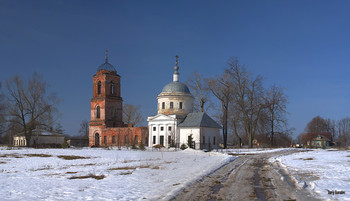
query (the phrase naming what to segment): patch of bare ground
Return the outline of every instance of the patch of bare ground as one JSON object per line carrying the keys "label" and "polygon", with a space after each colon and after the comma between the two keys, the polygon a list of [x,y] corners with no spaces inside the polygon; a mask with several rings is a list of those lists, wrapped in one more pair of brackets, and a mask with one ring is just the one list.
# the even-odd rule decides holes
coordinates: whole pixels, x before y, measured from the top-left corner
{"label": "patch of bare ground", "polygon": [[70,179],[83,179],[92,178],[97,180],[101,180],[105,178],[106,177],[105,175],[101,175],[89,174],[90,175],[80,176],[74,176],[67,178]]}
{"label": "patch of bare ground", "polygon": [[140,162],[142,160],[123,160],[122,163],[129,163],[136,162]]}
{"label": "patch of bare ground", "polygon": [[58,155],[57,157],[65,160],[69,160],[84,159],[90,159],[91,157],[76,156],[72,155]]}
{"label": "patch of bare ground", "polygon": [[52,157],[52,155],[46,154],[24,154],[25,156],[30,157]]}
{"label": "patch of bare ground", "polygon": [[249,153],[228,153],[228,155],[237,156],[251,155],[255,155],[257,154]]}
{"label": "patch of bare ground", "polygon": [[139,165],[141,166],[133,166],[117,167],[107,169],[109,170],[134,170],[138,168],[142,169],[143,168],[159,169],[160,169],[159,166],[143,165]]}
{"label": "patch of bare ground", "polygon": [[76,174],[78,172],[72,172],[68,171],[68,172],[65,173],[67,174]]}
{"label": "patch of bare ground", "polygon": [[0,161],[0,164],[6,164],[8,162],[3,161]]}
{"label": "patch of bare ground", "polygon": [[130,167],[122,167],[110,168],[107,170],[135,170],[136,168],[137,167],[133,167],[129,166]]}
{"label": "patch of bare ground", "polygon": [[0,155],[1,158],[23,158],[23,156],[16,154],[4,154]]}
{"label": "patch of bare ground", "polygon": [[98,164],[94,163],[88,163],[86,164],[80,164],[70,165],[73,166],[83,166],[81,167],[94,166]]}
{"label": "patch of bare ground", "polygon": [[127,172],[122,172],[118,174],[120,175],[129,175],[133,173],[133,171],[125,171]]}
{"label": "patch of bare ground", "polygon": [[315,160],[312,158],[298,158],[301,160]]}
{"label": "patch of bare ground", "polygon": [[44,165],[46,166],[36,169],[29,169],[32,171],[37,171],[48,170],[55,169],[53,167],[49,165]]}

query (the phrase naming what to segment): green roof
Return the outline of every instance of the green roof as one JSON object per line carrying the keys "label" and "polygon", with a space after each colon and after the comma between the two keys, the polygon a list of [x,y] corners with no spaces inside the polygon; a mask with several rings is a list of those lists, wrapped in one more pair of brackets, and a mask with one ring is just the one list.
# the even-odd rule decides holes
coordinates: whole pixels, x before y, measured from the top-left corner
{"label": "green roof", "polygon": [[196,113],[189,113],[186,117],[183,122],[178,125],[180,127],[202,127],[217,128],[221,128],[221,126],[209,116],[206,113],[202,112],[198,112]]}

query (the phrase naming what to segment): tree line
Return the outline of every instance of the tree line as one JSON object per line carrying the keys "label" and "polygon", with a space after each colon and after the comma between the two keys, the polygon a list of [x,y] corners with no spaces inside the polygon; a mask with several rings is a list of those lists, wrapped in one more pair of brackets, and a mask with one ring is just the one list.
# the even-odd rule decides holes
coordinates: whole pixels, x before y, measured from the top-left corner
{"label": "tree line", "polygon": [[275,85],[265,88],[263,84],[263,79],[261,75],[254,76],[244,65],[240,65],[237,58],[230,58],[226,67],[222,73],[212,77],[204,78],[199,72],[194,72],[188,79],[187,84],[190,88],[195,98],[194,108],[198,111],[205,112],[211,109],[222,126],[223,147],[227,149],[228,141],[240,147],[244,144],[253,147],[253,145],[286,146],[291,140],[292,129],[288,128],[287,116],[287,96],[284,88]]}

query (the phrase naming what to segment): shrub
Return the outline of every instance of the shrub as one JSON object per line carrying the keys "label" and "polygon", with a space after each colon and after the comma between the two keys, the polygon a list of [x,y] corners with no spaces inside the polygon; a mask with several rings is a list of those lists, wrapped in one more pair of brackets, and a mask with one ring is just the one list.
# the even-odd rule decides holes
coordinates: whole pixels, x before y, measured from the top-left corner
{"label": "shrub", "polygon": [[133,143],[131,148],[133,149],[137,149],[136,145],[134,144],[136,143]]}
{"label": "shrub", "polygon": [[187,143],[189,148],[193,148],[193,140],[192,133],[188,138],[188,139]]}
{"label": "shrub", "polygon": [[186,144],[182,144],[180,148],[182,150],[184,150],[188,148]]}
{"label": "shrub", "polygon": [[66,149],[64,148],[69,148],[69,145],[66,140],[65,140],[62,145],[62,148]]}
{"label": "shrub", "polygon": [[139,147],[140,150],[144,151],[145,149],[145,144],[144,146],[142,139],[139,146]]}
{"label": "shrub", "polygon": [[208,145],[208,150],[209,152],[212,151],[212,147],[210,142]]}

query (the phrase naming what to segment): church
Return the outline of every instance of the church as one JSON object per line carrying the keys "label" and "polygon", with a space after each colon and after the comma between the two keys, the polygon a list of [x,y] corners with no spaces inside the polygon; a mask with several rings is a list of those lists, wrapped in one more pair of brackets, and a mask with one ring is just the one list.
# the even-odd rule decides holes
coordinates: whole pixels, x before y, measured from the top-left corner
{"label": "church", "polygon": [[95,75],[93,75],[93,96],[91,100],[91,120],[89,123],[89,147],[110,146],[126,146],[139,145],[141,142],[146,145],[148,138],[148,131],[147,127],[132,127],[132,125],[125,125],[122,119],[123,111],[123,100],[121,96],[120,79],[121,79],[113,65],[108,62],[107,51],[106,52],[105,62],[99,66]]}
{"label": "church", "polygon": [[[157,115],[148,117],[147,119],[148,123],[149,135],[148,143],[149,147],[153,147],[155,145],[161,145],[165,147],[179,147],[183,144],[195,149],[205,149],[216,148],[219,144],[221,126],[216,123],[210,116],[203,112],[193,112],[193,104],[194,98],[186,84],[179,82],[179,78],[178,55],[176,59],[173,76],[173,81],[164,86],[162,91],[158,96],[158,110]],[[188,145],[189,140],[192,144]]]}

